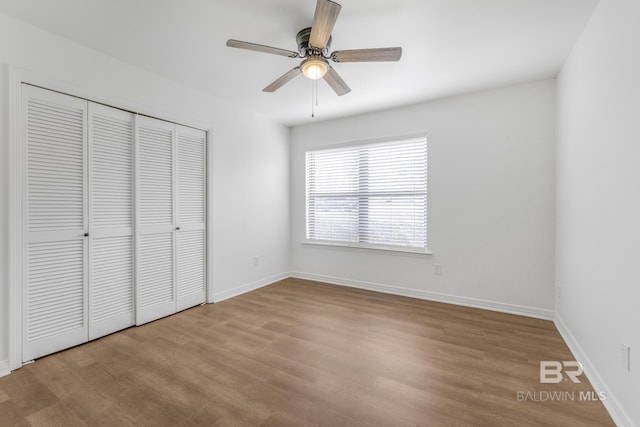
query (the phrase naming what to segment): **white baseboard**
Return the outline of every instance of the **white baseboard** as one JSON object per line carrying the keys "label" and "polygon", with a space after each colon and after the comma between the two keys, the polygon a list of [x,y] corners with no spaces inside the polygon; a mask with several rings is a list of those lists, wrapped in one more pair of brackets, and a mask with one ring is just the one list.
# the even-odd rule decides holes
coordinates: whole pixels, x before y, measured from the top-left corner
{"label": "white baseboard", "polygon": [[288,273],[280,273],[280,274],[269,277],[224,291],[218,292],[213,292],[213,297],[211,302],[217,303],[225,300],[260,288],[274,283],[292,276]]}
{"label": "white baseboard", "polygon": [[0,377],[6,376],[7,375],[11,372],[9,368],[9,361],[7,360],[0,360]]}
{"label": "white baseboard", "polygon": [[590,381],[596,392],[605,392],[606,398],[602,402],[617,426],[622,427],[632,427],[636,426],[629,416],[619,403],[586,354],[564,322],[560,315],[556,312],[554,322],[559,332],[573,354],[576,360],[583,364],[584,373]]}
{"label": "white baseboard", "polygon": [[554,311],[537,308],[503,303],[478,299],[438,293],[413,289],[341,278],[294,271],[295,272],[291,272],[291,277],[316,281],[332,284],[397,295],[433,301],[453,304],[489,310],[548,320],[554,320]]}

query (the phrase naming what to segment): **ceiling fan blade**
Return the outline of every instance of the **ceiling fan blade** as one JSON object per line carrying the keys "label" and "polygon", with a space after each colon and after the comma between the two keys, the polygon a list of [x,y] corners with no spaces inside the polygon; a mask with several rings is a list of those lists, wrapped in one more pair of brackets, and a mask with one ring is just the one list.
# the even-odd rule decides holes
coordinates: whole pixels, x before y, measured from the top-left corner
{"label": "ceiling fan blade", "polygon": [[324,79],[339,97],[350,92],[352,90],[348,86],[335,70],[335,69],[329,66],[327,73],[323,77]]}
{"label": "ceiling fan blade", "polygon": [[285,56],[292,58],[296,58],[300,55],[296,52],[292,51],[259,44],[229,39],[226,44],[229,47],[238,48],[255,51],[278,55]]}
{"label": "ceiling fan blade", "polygon": [[328,42],[341,9],[341,5],[330,0],[317,0],[317,4],[309,40],[309,46],[320,49],[325,49]]}
{"label": "ceiling fan blade", "polygon": [[389,48],[357,49],[353,50],[334,51],[331,55],[331,59],[335,62],[371,62],[394,61],[399,61],[402,55],[402,47],[391,47]]}
{"label": "ceiling fan blade", "polygon": [[300,67],[295,67],[277,79],[269,85],[262,90],[265,92],[274,92],[281,87],[296,77],[301,73]]}

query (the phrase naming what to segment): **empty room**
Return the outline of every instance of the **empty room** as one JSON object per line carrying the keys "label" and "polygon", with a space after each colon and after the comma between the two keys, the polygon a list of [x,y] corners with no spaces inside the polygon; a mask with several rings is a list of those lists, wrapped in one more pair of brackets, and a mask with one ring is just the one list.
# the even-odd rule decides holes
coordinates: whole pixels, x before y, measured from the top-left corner
{"label": "empty room", "polygon": [[640,3],[636,0],[244,0],[0,0],[0,426],[640,426],[640,166]]}

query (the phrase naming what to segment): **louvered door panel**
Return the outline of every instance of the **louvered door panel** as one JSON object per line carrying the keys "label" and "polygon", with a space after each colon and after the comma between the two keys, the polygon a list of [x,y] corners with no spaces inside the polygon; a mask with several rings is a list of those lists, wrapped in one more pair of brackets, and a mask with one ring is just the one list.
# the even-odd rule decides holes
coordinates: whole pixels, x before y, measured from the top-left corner
{"label": "louvered door panel", "polygon": [[188,224],[205,224],[205,204],[206,200],[205,183],[206,175],[205,171],[206,161],[206,132],[178,126],[177,132],[178,178],[178,223],[181,227]]}
{"label": "louvered door panel", "polygon": [[125,328],[135,323],[134,312],[133,263],[133,241],[132,236],[123,236],[121,237],[93,238],[91,243],[92,247],[91,278],[91,307],[90,332],[89,339],[94,339]]}
{"label": "louvered door panel", "polygon": [[176,126],[177,138],[177,180],[178,198],[177,207],[178,213],[177,224],[179,228],[177,235],[178,246],[177,251],[177,281],[178,311],[204,302],[206,298],[206,274],[205,261],[206,257],[205,230],[206,200],[206,132],[182,126]]}
{"label": "louvered door panel", "polygon": [[158,316],[159,317],[175,312],[173,269],[174,262],[173,235],[165,232],[153,235],[140,236],[138,249],[139,257],[138,306],[143,312],[159,307],[166,307],[166,313]]}
{"label": "louvered door panel", "polygon": [[139,117],[140,124],[138,130],[139,170],[138,174],[139,220],[140,226],[151,226],[166,225],[173,226],[174,222],[173,215],[174,206],[173,195],[174,182],[173,161],[173,125],[144,117]]}
{"label": "louvered door panel", "polygon": [[174,256],[175,250],[174,234],[175,230],[175,174],[174,170],[175,126],[170,123],[146,117],[137,117],[136,122],[137,135],[136,148],[137,170],[136,188],[138,232],[137,241],[137,297],[136,324],[142,324],[176,312],[175,262]]}
{"label": "louvered door panel", "polygon": [[178,242],[177,261],[178,270],[177,272],[178,310],[182,310],[205,302],[206,296],[205,249],[205,234],[204,230],[194,230],[190,231],[180,231],[177,235]]}
{"label": "louvered door panel", "polygon": [[94,339],[135,324],[134,300],[133,251],[133,114],[99,104],[89,103],[89,144],[90,162],[89,166],[90,198],[90,261],[89,265],[90,279],[89,283],[90,305],[89,339]]}
{"label": "louvered door panel", "polygon": [[133,223],[133,114],[113,108],[91,103],[89,107],[90,119],[91,180],[91,193],[92,229],[117,229],[121,232],[130,235]]}
{"label": "louvered door panel", "polygon": [[86,101],[23,84],[23,135],[26,148],[26,159],[25,178],[27,189],[24,201],[26,212],[26,262],[24,267],[23,360],[27,361],[87,341],[88,337],[87,296],[87,243],[84,234],[87,229],[86,146]]}
{"label": "louvered door panel", "polygon": [[28,268],[29,278],[29,287],[27,291],[27,297],[29,310],[27,335],[29,342],[34,342],[80,328],[84,327],[84,242],[79,240],[33,243],[29,244],[28,254],[30,263]]}
{"label": "louvered door panel", "polygon": [[[84,102],[70,97],[61,98],[63,102],[69,98],[74,106],[52,102],[35,94],[27,102],[28,174],[28,230],[34,232],[84,230],[84,149]],[[54,93],[47,93],[46,98],[60,98]],[[27,92],[32,93],[36,88],[26,86]]]}

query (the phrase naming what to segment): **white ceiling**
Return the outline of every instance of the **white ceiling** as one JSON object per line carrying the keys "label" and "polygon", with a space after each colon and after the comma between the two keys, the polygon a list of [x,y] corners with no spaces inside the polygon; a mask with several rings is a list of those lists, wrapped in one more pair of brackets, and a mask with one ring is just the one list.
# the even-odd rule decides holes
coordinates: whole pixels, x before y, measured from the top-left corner
{"label": "white ceiling", "polygon": [[[399,46],[403,47],[403,57],[399,63],[353,63],[333,64],[335,68],[352,89],[351,93],[338,98],[323,81],[318,83],[319,104],[315,121],[439,98],[445,96],[555,76],[587,22],[598,0],[337,0],[343,7],[333,33],[333,50]],[[264,93],[261,89],[298,64],[299,60],[226,47],[224,42],[231,38],[296,50],[295,35],[300,29],[310,26],[315,8],[314,0],[0,0],[0,11],[154,73],[261,113],[287,125],[311,122],[311,82],[301,76],[274,93]]]}

